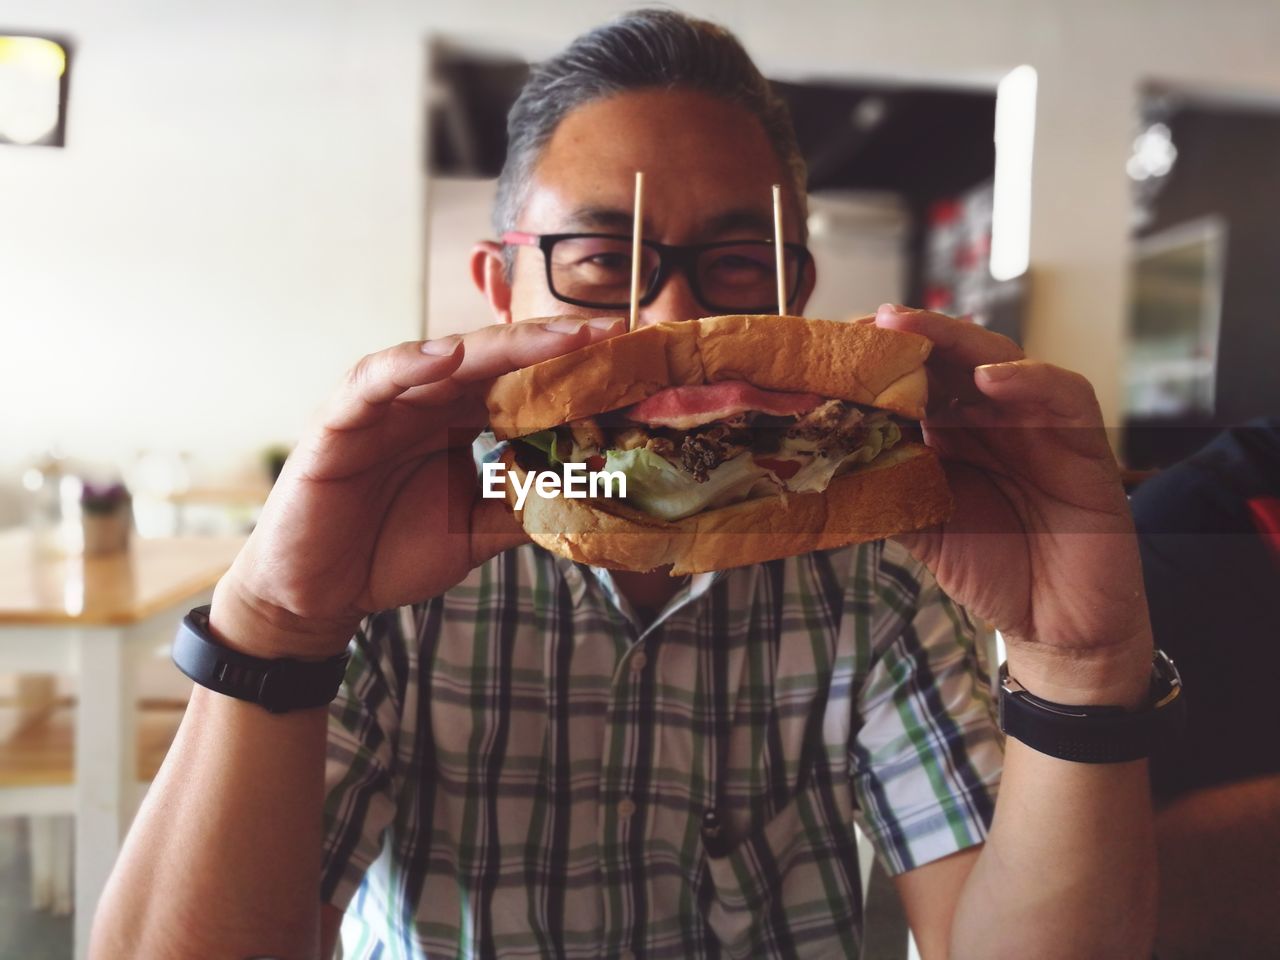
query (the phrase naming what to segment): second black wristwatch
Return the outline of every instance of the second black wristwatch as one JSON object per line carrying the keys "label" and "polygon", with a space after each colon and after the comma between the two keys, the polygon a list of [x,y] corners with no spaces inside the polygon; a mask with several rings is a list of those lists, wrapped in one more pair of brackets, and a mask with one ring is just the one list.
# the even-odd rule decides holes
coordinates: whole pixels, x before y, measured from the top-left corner
{"label": "second black wristwatch", "polygon": [[326,705],[334,699],[343,678],[350,655],[346,652],[324,661],[313,662],[290,659],[265,659],[244,654],[222,645],[211,633],[209,622],[210,606],[206,605],[191,610],[184,619],[172,647],[172,661],[191,680],[218,693],[258,704],[274,714]]}
{"label": "second black wristwatch", "polygon": [[1178,734],[1184,725],[1186,708],[1181,679],[1172,660],[1160,650],[1154,653],[1150,703],[1144,710],[1131,711],[1119,706],[1076,706],[1059,704],[1034,696],[1009,675],[1006,662],[1000,669],[1001,686],[999,708],[1000,726],[1003,732],[1039,752],[1065,760],[1089,763],[1124,762],[1148,757],[1159,743]]}

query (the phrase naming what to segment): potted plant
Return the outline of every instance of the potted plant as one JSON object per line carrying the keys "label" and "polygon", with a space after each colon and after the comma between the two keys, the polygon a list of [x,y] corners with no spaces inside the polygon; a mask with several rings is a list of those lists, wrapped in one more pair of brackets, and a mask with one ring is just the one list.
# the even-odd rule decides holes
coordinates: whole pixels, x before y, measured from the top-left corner
{"label": "potted plant", "polygon": [[125,486],[117,481],[103,485],[85,481],[80,500],[84,540],[84,554],[95,555],[117,553],[127,550],[133,521],[131,496]]}

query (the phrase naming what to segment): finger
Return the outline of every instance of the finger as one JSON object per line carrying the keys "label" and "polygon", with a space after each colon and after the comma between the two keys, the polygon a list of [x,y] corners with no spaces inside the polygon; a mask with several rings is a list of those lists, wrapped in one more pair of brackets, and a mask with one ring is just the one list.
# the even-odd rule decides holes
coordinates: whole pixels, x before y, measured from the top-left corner
{"label": "finger", "polygon": [[984,364],[974,370],[974,384],[984,396],[1003,405],[1022,405],[1038,409],[1059,420],[1082,426],[1101,426],[1101,414],[1094,390],[1088,380],[1080,374],[1050,364],[1029,360]]}
{"label": "finger", "polygon": [[1017,360],[1024,357],[1022,350],[1010,339],[971,322],[927,311],[916,310],[892,304],[883,304],[876,312],[875,321],[878,326],[920,334],[934,342],[934,349],[929,358],[930,365],[952,365],[971,369],[979,365]]}
{"label": "finger", "polygon": [[520,368],[552,358],[625,332],[625,319],[620,317],[559,317],[488,326],[466,336],[466,356],[454,379],[465,382],[490,379]]}
{"label": "finger", "polygon": [[334,398],[324,419],[329,428],[337,430],[359,429],[380,418],[389,403],[410,389],[447,380],[463,363],[466,350],[462,337],[451,336],[435,340],[406,342],[366,356],[351,368],[342,387]]}
{"label": "finger", "polygon": [[975,384],[997,409],[998,425],[986,432],[997,461],[1013,467],[1013,473],[1028,479],[1039,490],[1066,483],[1077,503],[1089,501],[1128,517],[1117,464],[1102,422],[1101,411],[1091,384],[1082,375],[1045,363],[1025,360],[982,366],[974,371]]}
{"label": "finger", "polygon": [[396,402],[421,407],[450,403],[465,392],[475,393],[474,387],[504,373],[567,353],[626,331],[624,318],[558,317],[491,325],[464,335],[466,350],[462,366],[447,380],[418,387],[403,394]]}
{"label": "finger", "polygon": [[453,335],[423,342],[409,342],[365,357],[349,372],[346,384],[331,407],[325,421],[331,429],[346,430],[363,428],[381,418],[389,402],[406,398],[417,407],[449,403],[459,398],[464,383],[490,377],[576,349],[594,341],[616,335],[624,330],[624,318],[585,318],[563,317],[512,324],[495,324],[461,336]]}

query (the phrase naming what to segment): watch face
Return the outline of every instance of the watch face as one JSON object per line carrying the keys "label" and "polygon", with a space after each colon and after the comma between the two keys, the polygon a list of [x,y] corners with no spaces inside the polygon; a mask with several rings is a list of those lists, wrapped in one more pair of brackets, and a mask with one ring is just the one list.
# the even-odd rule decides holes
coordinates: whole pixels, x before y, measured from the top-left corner
{"label": "watch face", "polygon": [[1157,683],[1155,708],[1159,708],[1179,696],[1182,688],[1182,679],[1172,658],[1162,650],[1156,649],[1153,658],[1153,682]]}

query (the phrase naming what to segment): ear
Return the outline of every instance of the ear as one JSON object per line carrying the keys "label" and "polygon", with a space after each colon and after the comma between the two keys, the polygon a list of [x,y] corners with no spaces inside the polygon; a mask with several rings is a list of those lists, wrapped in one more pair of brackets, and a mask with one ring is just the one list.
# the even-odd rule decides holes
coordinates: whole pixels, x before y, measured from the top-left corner
{"label": "ear", "polygon": [[803,315],[805,307],[816,285],[816,263],[811,258],[806,266],[793,308],[796,315]]}
{"label": "ear", "polygon": [[479,291],[485,296],[495,317],[500,323],[512,323],[511,306],[511,285],[506,276],[503,260],[503,245],[493,241],[479,241],[473,247],[470,259],[471,275],[474,283]]}

